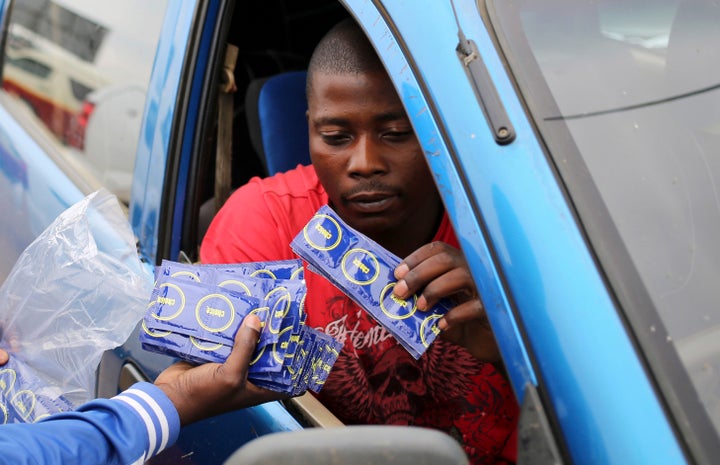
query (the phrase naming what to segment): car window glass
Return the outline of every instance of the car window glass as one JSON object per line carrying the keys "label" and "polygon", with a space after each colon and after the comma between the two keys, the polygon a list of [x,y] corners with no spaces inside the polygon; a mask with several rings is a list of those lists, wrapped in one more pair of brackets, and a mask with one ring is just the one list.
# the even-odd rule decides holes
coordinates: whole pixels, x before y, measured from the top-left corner
{"label": "car window glass", "polygon": [[[720,404],[717,399],[720,382],[720,314],[717,310],[720,293],[717,278],[720,267],[720,197],[717,190],[720,179],[720,46],[720,7],[711,0],[612,1],[582,2],[559,0],[548,3],[529,1],[495,2],[500,28],[507,33],[509,54],[517,56],[518,76],[534,75],[538,78],[523,83],[536,121],[577,208],[591,241],[601,245],[599,257],[625,303],[647,292],[650,305],[626,305],[628,318],[635,323],[636,334],[650,334],[646,350],[661,353],[673,344],[697,393],[693,392],[682,375],[666,377],[686,396],[686,405],[694,405],[699,396],[716,430],[720,433]],[[596,189],[611,221],[602,222],[594,191]],[[614,228],[620,239],[611,244],[602,242]],[[567,162],[581,157],[583,170],[570,171],[581,164]],[[652,358],[668,364],[669,357],[656,355]],[[631,287],[636,272],[642,286]]]}
{"label": "car window glass", "polygon": [[32,120],[48,130],[44,132],[63,156],[87,164],[103,185],[115,193],[124,202],[128,202],[136,149],[145,101],[145,96],[166,4],[165,0],[146,2],[135,0],[119,2],[99,2],[91,0],[27,0],[13,4],[5,49],[6,58],[3,68],[2,90],[18,98],[19,105],[28,108]]}
{"label": "car window glass", "polygon": [[8,62],[10,62],[10,66],[14,66],[19,68],[41,78],[47,78],[51,72],[51,68],[48,66],[31,58],[21,58],[19,59],[9,59]]}

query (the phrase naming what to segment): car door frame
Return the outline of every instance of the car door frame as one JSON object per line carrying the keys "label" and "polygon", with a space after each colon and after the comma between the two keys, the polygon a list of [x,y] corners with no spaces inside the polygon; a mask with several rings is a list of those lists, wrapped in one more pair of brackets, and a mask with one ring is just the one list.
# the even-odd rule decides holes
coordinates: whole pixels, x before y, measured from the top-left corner
{"label": "car door frame", "polygon": [[[457,0],[439,7],[425,0],[414,3],[412,16],[398,2],[347,0],[353,10],[359,12],[407,108],[476,281],[518,399],[523,402],[527,384],[535,388],[555,432],[564,457],[579,463],[619,463],[634,462],[683,463],[686,459],[670,417],[619,312],[613,295],[596,261],[564,191],[492,37],[492,27],[481,9],[482,1]],[[479,99],[456,51],[460,25],[464,37],[473,41],[517,135],[512,144],[498,144],[479,105],[467,105]],[[618,390],[617,379],[625,380]],[[378,7],[372,12],[369,2]]]}

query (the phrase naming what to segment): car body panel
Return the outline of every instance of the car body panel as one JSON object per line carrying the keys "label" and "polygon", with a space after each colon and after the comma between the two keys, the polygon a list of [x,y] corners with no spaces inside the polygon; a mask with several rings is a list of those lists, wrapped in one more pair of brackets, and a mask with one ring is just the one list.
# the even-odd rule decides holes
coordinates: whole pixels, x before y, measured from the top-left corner
{"label": "car body panel", "polygon": [[3,153],[3,168],[0,173],[0,184],[3,190],[12,193],[0,199],[0,210],[5,218],[0,227],[0,235],[3,239],[0,243],[0,255],[4,257],[4,265],[0,271],[0,282],[4,280],[12,265],[22,252],[60,213],[90,192],[79,188],[77,179],[67,175],[68,173],[82,168],[78,165],[70,165],[69,159],[59,154],[57,147],[43,147],[17,122],[17,118],[30,117],[30,115],[11,114],[0,104],[0,153]]}
{"label": "car body panel", "polygon": [[[476,97],[464,79],[455,51],[457,32],[450,5],[438,6],[430,2],[413,5],[414,14],[409,16],[402,3],[387,2],[387,8],[424,79],[426,87],[432,89],[434,102],[445,130],[455,145],[457,178],[464,189],[443,189],[446,178],[439,178],[440,189],[465,250],[484,259],[470,260],[473,271],[478,277],[500,274],[512,296],[485,305],[499,339],[513,340],[519,337],[506,302],[512,302],[521,320],[542,381],[542,387],[553,404],[573,459],[595,463],[643,462],[678,463],[685,460],[666,415],[602,279],[565,198],[510,83],[490,38],[477,19],[479,15],[473,1],[456,1],[464,34],[477,44],[518,134],[516,141],[504,147],[496,144],[478,107],[462,103]],[[513,384],[521,400],[523,383],[533,379],[520,377],[512,365],[521,366],[520,372],[533,373],[524,360],[507,353],[508,342],[502,341],[503,355],[510,360]],[[460,224],[456,219],[481,210],[484,224]],[[485,227],[495,255],[491,259],[479,245]],[[624,379],[623,387],[607,395],[607,379]],[[500,270],[487,272],[481,264],[496,261]],[[433,171],[448,177],[449,165]],[[430,146],[430,163],[444,156],[435,154]],[[470,190],[470,201],[455,195]],[[417,100],[416,91],[404,97]],[[429,133],[432,142],[437,135]]]}
{"label": "car body panel", "polygon": [[134,181],[130,199],[130,218],[133,229],[138,237],[140,255],[150,262],[154,262],[157,239],[157,225],[162,197],[171,132],[188,41],[190,37],[197,2],[188,1],[184,2],[170,2],[162,28],[147,97],[136,158]]}

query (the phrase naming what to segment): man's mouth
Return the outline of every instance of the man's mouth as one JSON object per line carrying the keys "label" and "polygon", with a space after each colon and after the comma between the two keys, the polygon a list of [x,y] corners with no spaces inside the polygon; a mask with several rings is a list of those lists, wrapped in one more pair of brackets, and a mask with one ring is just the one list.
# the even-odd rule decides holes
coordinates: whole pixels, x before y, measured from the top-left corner
{"label": "man's mouth", "polygon": [[345,197],[345,204],[351,208],[362,213],[379,213],[389,208],[397,197],[396,194],[389,192],[365,191],[361,192],[355,193]]}

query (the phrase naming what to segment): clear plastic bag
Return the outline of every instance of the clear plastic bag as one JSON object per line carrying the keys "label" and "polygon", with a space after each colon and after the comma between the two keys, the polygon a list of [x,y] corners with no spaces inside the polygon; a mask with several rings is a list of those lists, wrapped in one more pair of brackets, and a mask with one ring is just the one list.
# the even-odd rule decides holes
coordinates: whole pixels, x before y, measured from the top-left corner
{"label": "clear plastic bag", "polygon": [[[63,398],[75,407],[94,397],[97,367],[104,351],[115,348],[125,342],[142,317],[152,289],[152,274],[139,260],[134,238],[126,217],[115,196],[102,189],[90,195],[66,210],[22,253],[0,291],[0,326],[2,333],[0,344],[11,353],[11,359],[25,368],[25,383],[29,372],[33,379],[32,389],[42,389],[45,397]],[[8,382],[3,382],[0,391],[10,402],[23,386],[7,386]],[[35,416],[27,415],[27,421],[34,421]],[[22,409],[32,406],[20,405]]]}

